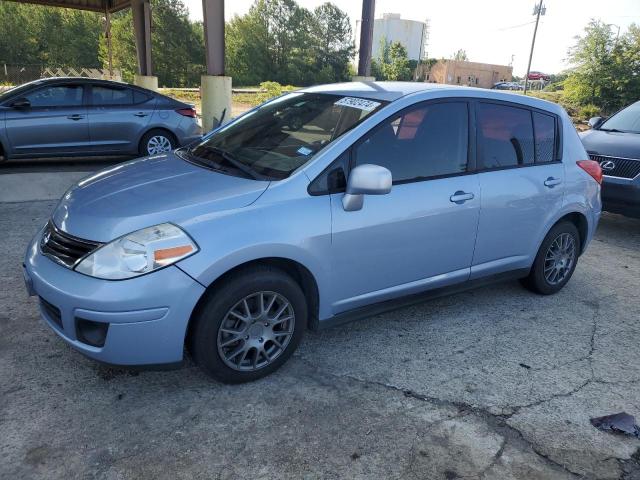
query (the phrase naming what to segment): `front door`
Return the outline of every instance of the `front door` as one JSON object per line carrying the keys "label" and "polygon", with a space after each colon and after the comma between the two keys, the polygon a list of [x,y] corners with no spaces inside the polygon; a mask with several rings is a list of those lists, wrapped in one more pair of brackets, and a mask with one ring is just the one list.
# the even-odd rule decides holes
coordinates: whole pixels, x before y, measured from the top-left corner
{"label": "front door", "polygon": [[365,197],[363,209],[356,211],[344,211],[341,193],[331,195],[332,219],[332,294],[334,314],[354,308],[408,294],[465,281],[469,275],[477,229],[480,200],[478,180],[469,163],[469,108],[465,101],[423,102],[400,112],[376,127],[352,148],[352,165],[375,164],[388,168],[392,172],[393,188],[387,195]]}
{"label": "front door", "polygon": [[562,206],[564,191],[564,167],[560,159],[558,136],[558,118],[550,114],[509,104],[480,102],[477,107],[478,151],[478,167],[484,171],[478,175],[482,192],[481,211],[471,278],[530,267],[538,248],[538,244],[546,233],[545,229]]}
{"label": "front door", "polygon": [[77,154],[87,150],[89,137],[86,109],[83,100],[83,85],[64,84],[44,87],[23,95],[30,103],[30,107],[17,109],[13,108],[6,110],[6,125],[7,133],[11,147],[15,155],[54,155]]}

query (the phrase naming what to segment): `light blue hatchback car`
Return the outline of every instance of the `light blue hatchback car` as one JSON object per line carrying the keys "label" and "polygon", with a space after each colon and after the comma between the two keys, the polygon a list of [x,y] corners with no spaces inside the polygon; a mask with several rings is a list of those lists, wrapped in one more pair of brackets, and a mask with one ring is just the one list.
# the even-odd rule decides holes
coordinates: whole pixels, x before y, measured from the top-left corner
{"label": "light blue hatchback car", "polygon": [[217,379],[230,383],[254,380],[275,370],[290,357],[306,331],[377,313],[418,300],[498,280],[517,278],[536,293],[553,294],[566,285],[595,231],[601,213],[599,164],[589,159],[567,114],[558,105],[519,95],[486,90],[415,83],[339,83],[305,89],[272,100],[211,133],[195,146],[122,164],[83,179],[63,196],[49,220],[27,248],[24,272],[28,290],[39,298],[42,317],[62,339],[89,357],[114,365],[179,364],[186,345],[197,363]]}

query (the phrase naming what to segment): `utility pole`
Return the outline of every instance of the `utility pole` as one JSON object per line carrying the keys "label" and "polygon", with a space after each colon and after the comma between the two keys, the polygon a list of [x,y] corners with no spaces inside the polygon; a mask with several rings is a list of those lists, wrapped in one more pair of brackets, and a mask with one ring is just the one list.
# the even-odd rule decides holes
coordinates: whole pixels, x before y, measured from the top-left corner
{"label": "utility pole", "polygon": [[372,43],[375,8],[375,0],[362,0],[362,7],[361,30],[359,49],[359,56],[358,71],[357,75],[360,77],[370,77]]}
{"label": "utility pole", "polygon": [[113,53],[112,49],[111,26],[111,21],[109,7],[105,5],[105,34],[107,45],[108,55],[108,59],[109,79],[113,81]]}
{"label": "utility pole", "polygon": [[530,53],[527,70],[525,78],[524,93],[526,95],[528,87],[529,76],[532,59],[535,43],[539,20],[541,13],[543,16],[546,12],[546,7],[543,7],[543,0],[540,0],[539,4],[534,8],[534,13],[536,16],[536,21],[532,40]]}

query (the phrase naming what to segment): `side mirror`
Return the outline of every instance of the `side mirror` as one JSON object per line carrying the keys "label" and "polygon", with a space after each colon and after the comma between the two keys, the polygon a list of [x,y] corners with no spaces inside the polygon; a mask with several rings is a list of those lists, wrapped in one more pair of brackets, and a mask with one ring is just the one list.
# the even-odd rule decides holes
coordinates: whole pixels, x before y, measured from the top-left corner
{"label": "side mirror", "polygon": [[364,200],[364,195],[380,195],[387,194],[391,191],[392,183],[392,176],[390,171],[386,168],[377,165],[367,164],[363,164],[355,168],[350,172],[345,193],[342,200],[344,211],[356,211],[362,209]]}
{"label": "side mirror", "polygon": [[603,117],[598,116],[596,117],[591,117],[593,118],[589,119],[588,124],[590,127],[595,129],[596,128],[601,125],[604,119],[603,118]]}
{"label": "side mirror", "polygon": [[31,106],[30,101],[26,98],[22,97],[24,98],[19,98],[13,101],[10,105],[12,108],[21,109],[28,108]]}

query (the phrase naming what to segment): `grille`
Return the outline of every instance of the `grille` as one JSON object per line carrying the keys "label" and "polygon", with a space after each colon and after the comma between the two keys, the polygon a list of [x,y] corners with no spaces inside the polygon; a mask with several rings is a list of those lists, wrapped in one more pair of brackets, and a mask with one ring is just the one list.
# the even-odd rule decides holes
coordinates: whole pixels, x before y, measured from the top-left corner
{"label": "grille", "polygon": [[613,162],[615,166],[613,169],[603,169],[603,175],[631,179],[632,179],[640,174],[640,160],[598,155],[591,154],[590,158],[598,162],[602,165],[606,162]]}
{"label": "grille", "polygon": [[100,243],[79,239],[65,233],[60,230],[50,221],[47,226],[41,241],[41,250],[43,254],[51,258],[55,261],[67,267],[72,268],[78,260],[99,247]]}
{"label": "grille", "polygon": [[46,316],[49,319],[53,322],[61,329],[63,328],[62,322],[61,313],[60,309],[51,304],[45,300],[40,296],[40,305],[43,312]]}

